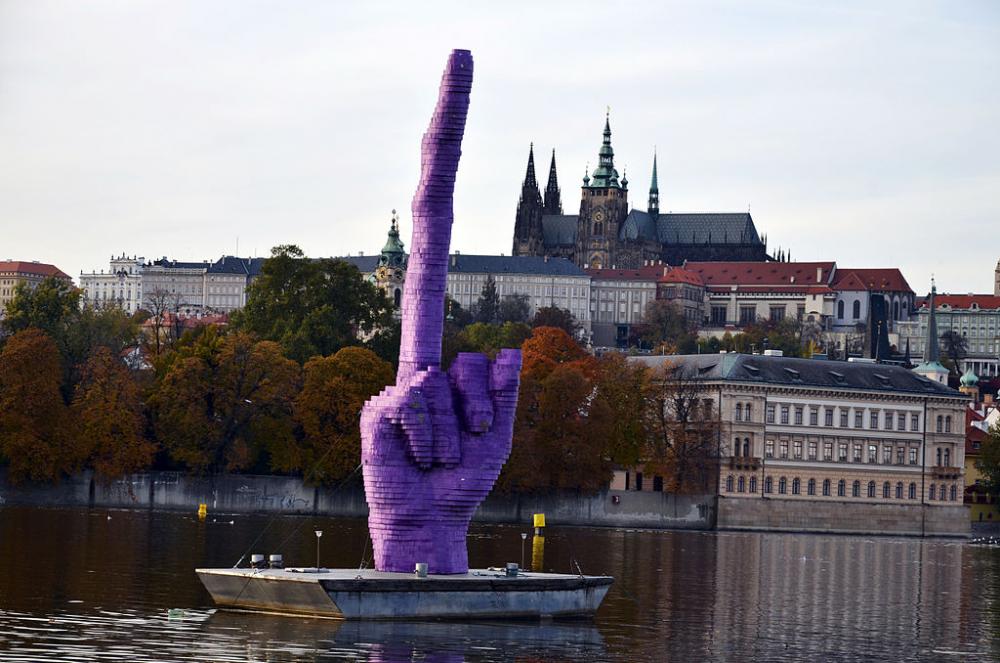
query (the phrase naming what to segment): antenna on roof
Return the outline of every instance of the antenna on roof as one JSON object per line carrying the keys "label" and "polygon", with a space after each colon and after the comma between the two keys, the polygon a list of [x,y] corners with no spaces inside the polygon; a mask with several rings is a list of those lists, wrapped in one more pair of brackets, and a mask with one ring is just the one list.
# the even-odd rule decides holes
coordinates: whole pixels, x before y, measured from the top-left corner
{"label": "antenna on roof", "polygon": [[240,237],[236,236],[235,255],[239,257],[239,238]]}

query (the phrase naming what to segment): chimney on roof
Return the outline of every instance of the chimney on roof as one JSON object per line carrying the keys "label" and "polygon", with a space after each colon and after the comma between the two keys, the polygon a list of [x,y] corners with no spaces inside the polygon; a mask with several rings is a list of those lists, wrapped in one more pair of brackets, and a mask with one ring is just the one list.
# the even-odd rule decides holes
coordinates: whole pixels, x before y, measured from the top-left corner
{"label": "chimney on roof", "polygon": [[816,276],[817,283],[821,283],[822,281],[822,271],[823,273],[822,267],[817,267],[817,278]]}

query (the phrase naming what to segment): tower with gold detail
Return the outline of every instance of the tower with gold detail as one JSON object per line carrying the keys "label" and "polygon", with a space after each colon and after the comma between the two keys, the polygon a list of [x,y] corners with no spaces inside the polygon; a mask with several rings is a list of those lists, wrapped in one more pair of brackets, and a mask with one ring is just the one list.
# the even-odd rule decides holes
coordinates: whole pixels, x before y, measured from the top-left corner
{"label": "tower with gold detail", "polygon": [[378,264],[374,272],[376,286],[380,288],[393,303],[398,313],[401,302],[407,264],[407,258],[402,241],[400,240],[398,228],[398,217],[396,210],[392,210],[392,219],[386,242],[378,258]]}
{"label": "tower with gold detail", "polygon": [[[611,133],[609,116],[607,116],[597,166],[592,175],[585,174],[582,185],[580,210],[577,221],[576,244],[576,262],[582,266],[592,268],[611,267],[615,262],[619,230],[628,213],[628,198],[627,179],[623,177],[621,181],[614,165],[614,153],[611,143]],[[616,265],[624,267],[629,265]]]}

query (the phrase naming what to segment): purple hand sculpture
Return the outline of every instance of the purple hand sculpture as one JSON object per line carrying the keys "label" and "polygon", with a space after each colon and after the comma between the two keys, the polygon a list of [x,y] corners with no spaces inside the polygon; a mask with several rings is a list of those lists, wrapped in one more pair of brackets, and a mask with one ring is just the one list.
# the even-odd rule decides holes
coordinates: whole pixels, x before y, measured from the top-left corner
{"label": "purple hand sculpture", "polygon": [[473,63],[470,51],[456,50],[450,55],[441,83],[436,110],[422,142],[422,175],[412,204],[413,232],[402,306],[402,334],[397,382],[367,402],[361,414],[362,464],[376,568],[381,571],[412,572],[417,562],[427,562],[429,573],[454,574],[468,572],[466,538],[469,521],[480,502],[489,493],[509,455],[517,398],[521,357],[518,350],[502,350],[493,362],[478,353],[461,353],[446,374],[440,368],[446,282],[453,213],[453,195],[472,82]]}

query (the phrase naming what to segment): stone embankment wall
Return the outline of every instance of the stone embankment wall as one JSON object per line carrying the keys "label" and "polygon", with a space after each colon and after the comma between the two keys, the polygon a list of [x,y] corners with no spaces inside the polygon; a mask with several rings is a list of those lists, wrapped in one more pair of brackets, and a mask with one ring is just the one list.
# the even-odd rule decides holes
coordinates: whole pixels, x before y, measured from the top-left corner
{"label": "stone embankment wall", "polygon": [[[87,472],[68,478],[56,485],[22,484],[12,487],[0,470],[0,504],[168,509],[195,512],[200,504],[206,504],[210,513],[271,513],[310,514],[341,517],[367,517],[367,507],[362,487],[356,483],[338,489],[307,486],[299,478],[274,476],[228,475],[200,477],[171,472],[158,472],[138,474],[104,484]],[[548,525],[570,525],[708,530],[714,528],[716,497],[712,496],[678,496],[656,493],[606,491],[590,496],[567,493],[538,496],[492,495],[482,504],[474,517],[474,521],[489,523],[531,523],[534,513],[545,513]]]}
{"label": "stone embankment wall", "polygon": [[[710,529],[922,536],[969,536],[970,522],[967,507],[863,503],[829,500],[742,499],[710,496],[678,496],[663,493],[607,490],[591,496],[566,493],[536,496],[491,494],[473,517],[476,522],[521,524],[531,522],[534,513],[545,513],[548,525],[564,525],[706,530]],[[22,484],[12,487],[0,469],[0,504],[170,509],[196,512],[199,504],[206,503],[209,513],[271,513],[310,514],[340,517],[367,517],[367,508],[362,487],[356,483],[338,489],[312,487],[293,477],[238,475],[195,477],[169,471],[139,474],[105,484],[85,472],[54,485]]]}
{"label": "stone embankment wall", "polygon": [[970,533],[970,521],[968,507],[961,505],[946,506],[863,503],[831,500],[747,499],[720,497],[718,501],[718,529],[793,532],[812,532],[858,534],[877,534],[915,536],[952,536],[967,537]]}

